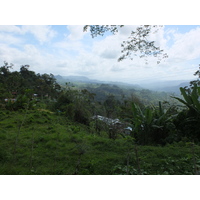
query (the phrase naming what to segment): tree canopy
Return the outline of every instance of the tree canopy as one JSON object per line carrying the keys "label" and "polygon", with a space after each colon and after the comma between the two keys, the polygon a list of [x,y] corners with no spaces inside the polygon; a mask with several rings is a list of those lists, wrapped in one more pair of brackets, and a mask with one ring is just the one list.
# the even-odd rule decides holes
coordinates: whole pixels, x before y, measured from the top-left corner
{"label": "tree canopy", "polygon": [[46,95],[52,98],[56,98],[59,93],[61,89],[61,86],[57,83],[55,78],[53,74],[37,74],[33,71],[29,71],[29,65],[22,65],[19,72],[15,71],[11,72],[10,70],[14,64],[10,64],[10,65],[6,62],[4,62],[4,64],[0,69],[0,89],[1,93],[0,97],[0,101],[4,101],[5,98],[9,98],[13,96],[13,93],[20,94],[24,94],[27,89],[32,91],[37,94],[43,98]]}
{"label": "tree canopy", "polygon": [[[136,30],[132,31],[130,35],[127,39],[127,40],[122,42],[121,46],[122,48],[121,53],[122,53],[120,57],[119,56],[118,61],[121,61],[127,58],[131,59],[132,60],[134,56],[138,56],[141,58],[145,58],[146,64],[148,63],[148,57],[151,56],[157,57],[157,63],[158,65],[161,61],[161,60],[168,57],[167,53],[166,53],[161,49],[155,45],[155,41],[149,41],[149,37],[150,33],[156,33],[163,26],[159,25],[141,25],[136,28]],[[116,34],[120,28],[124,27],[124,25],[85,25],[84,27],[84,31],[90,31],[92,38],[96,37],[100,35],[103,36],[106,32],[110,32],[114,34]]]}

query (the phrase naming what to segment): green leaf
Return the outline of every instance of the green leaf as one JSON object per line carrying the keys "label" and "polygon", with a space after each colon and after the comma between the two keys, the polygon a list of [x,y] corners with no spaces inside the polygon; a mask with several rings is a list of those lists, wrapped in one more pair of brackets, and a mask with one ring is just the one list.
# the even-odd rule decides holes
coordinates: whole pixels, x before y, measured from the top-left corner
{"label": "green leaf", "polygon": [[163,126],[153,125],[151,126],[154,128],[158,128],[159,129],[163,128]]}
{"label": "green leaf", "polygon": [[177,97],[171,97],[175,99],[176,99],[180,102],[184,104],[189,107],[189,104],[183,100]]}
{"label": "green leaf", "polygon": [[153,111],[151,109],[147,108],[145,111],[145,116],[147,123],[147,124],[151,124],[151,123],[153,119]]}
{"label": "green leaf", "polygon": [[160,100],[159,102],[159,113],[162,114],[164,113],[162,107]]}
{"label": "green leaf", "polygon": [[184,98],[187,103],[187,104],[191,105],[193,103],[190,96],[186,94],[186,89],[181,87],[180,89],[181,93],[182,94]]}

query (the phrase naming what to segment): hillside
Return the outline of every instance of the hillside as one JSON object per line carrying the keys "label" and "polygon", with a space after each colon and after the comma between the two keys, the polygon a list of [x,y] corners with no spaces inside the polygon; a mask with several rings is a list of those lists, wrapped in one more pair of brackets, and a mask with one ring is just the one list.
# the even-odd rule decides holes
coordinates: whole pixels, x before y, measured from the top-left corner
{"label": "hillside", "polygon": [[105,101],[108,97],[109,96],[113,96],[118,100],[122,102],[124,99],[129,98],[129,99],[133,98],[133,96],[139,99],[145,104],[157,104],[158,101],[167,101],[171,102],[173,100],[169,97],[171,96],[171,91],[170,93],[162,91],[157,91],[146,89],[136,84],[130,84],[118,82],[107,82],[95,80],[88,79],[87,77],[77,76],[61,76],[59,75],[54,77],[57,78],[58,83],[62,84],[60,85],[64,87],[66,82],[70,82],[69,86],[70,85],[79,90],[85,89],[94,94],[95,94],[94,100],[101,102]]}
{"label": "hillside", "polygon": [[199,145],[200,139],[199,131],[200,117],[199,88],[195,83],[191,89],[180,88],[183,98],[176,97],[170,98],[174,101],[169,102],[169,94],[162,92],[157,92],[146,89],[119,86],[114,84],[94,84],[81,82],[59,85],[53,74],[37,74],[29,69],[28,65],[20,67],[20,71],[10,71],[10,67],[6,64],[0,68],[0,163],[0,174],[108,174],[112,175],[117,174],[199,174],[200,156],[199,158],[200,149]]}
{"label": "hillside", "polygon": [[55,77],[59,84],[65,84],[66,82],[70,82],[77,86],[88,85],[86,86],[93,85],[100,85],[102,84],[115,85],[123,89],[133,89],[138,90],[147,89],[153,91],[164,92],[172,94],[173,93],[177,95],[180,95],[180,91],[179,88],[182,87],[189,86],[190,81],[188,80],[171,80],[152,82],[142,82],[139,84],[134,84],[119,82],[107,81],[103,81],[91,79],[87,78],[89,77],[81,76],[66,76],[56,75]]}
{"label": "hillside", "polygon": [[68,120],[63,116],[43,109],[39,110],[33,110],[26,112],[0,112],[0,164],[0,175],[49,175],[55,174],[60,175],[82,175],[86,174],[91,175],[137,174],[194,174],[193,167],[193,156],[200,160],[200,147],[195,146],[195,154],[191,152],[191,147],[185,143],[179,143],[169,146],[164,147],[142,146],[137,145],[129,138],[125,139],[119,136],[116,140],[109,139],[107,133],[102,131],[100,135],[95,133],[94,129],[88,129],[88,127],[72,121]]}
{"label": "hillside", "polygon": [[101,84],[105,84],[116,85],[122,87],[129,88],[133,88],[142,89],[142,87],[141,87],[137,84],[131,84],[120,82],[107,81],[103,81],[92,79],[90,79],[84,76],[65,76],[57,75],[55,76],[54,76],[58,82],[58,83],[63,84],[65,84],[67,82],[71,82],[75,84],[75,85],[79,85],[80,83],[83,84],[83,83],[88,84],[95,84],[93,85],[98,84],[96,85]]}

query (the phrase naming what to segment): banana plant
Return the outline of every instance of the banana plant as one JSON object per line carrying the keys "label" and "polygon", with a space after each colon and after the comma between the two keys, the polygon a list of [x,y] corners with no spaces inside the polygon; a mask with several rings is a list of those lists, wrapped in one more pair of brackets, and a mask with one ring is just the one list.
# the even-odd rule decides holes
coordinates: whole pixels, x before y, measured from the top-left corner
{"label": "banana plant", "polygon": [[149,131],[148,132],[148,127],[150,127],[150,125],[153,119],[153,112],[148,108],[143,112],[140,108],[139,106],[134,103],[132,105],[133,116],[132,120],[134,127],[134,137],[136,137],[142,144],[146,144],[148,139],[148,135]]}
{"label": "banana plant", "polygon": [[200,104],[199,100],[200,96],[200,87],[199,87],[195,84],[194,83],[194,87],[193,87],[191,92],[187,91],[186,89],[181,87],[180,90],[182,95],[184,99],[184,100],[180,98],[176,97],[172,97],[172,98],[177,99],[177,100],[185,105],[192,111],[194,110],[196,113],[200,114]]}
{"label": "banana plant", "polygon": [[197,84],[194,84],[190,91],[184,88],[180,88],[181,93],[183,97],[183,99],[176,97],[172,97],[174,98],[185,105],[188,109],[185,109],[180,112],[176,120],[176,126],[180,131],[180,136],[182,137],[186,137],[191,140],[200,141],[199,127],[200,121],[200,87],[197,86]]}
{"label": "banana plant", "polygon": [[132,105],[133,115],[134,135],[141,144],[146,144],[161,143],[161,141],[165,141],[170,134],[171,132],[175,127],[173,123],[173,120],[176,115],[172,115],[170,112],[170,107],[168,110],[164,110],[162,106],[161,102],[159,102],[159,106],[158,108],[152,107],[146,107],[144,111],[141,110],[140,107],[135,104]]}

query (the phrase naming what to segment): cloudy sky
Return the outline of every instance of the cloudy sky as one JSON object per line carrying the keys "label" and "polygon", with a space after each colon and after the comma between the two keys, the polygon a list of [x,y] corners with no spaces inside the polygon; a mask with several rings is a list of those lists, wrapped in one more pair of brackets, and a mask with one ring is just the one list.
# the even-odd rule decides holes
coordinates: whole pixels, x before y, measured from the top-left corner
{"label": "cloudy sky", "polygon": [[93,79],[115,81],[120,81],[130,83],[139,83],[142,81],[169,80],[192,80],[196,77],[193,76],[194,72],[198,70],[198,66],[200,63],[200,26],[188,25],[184,25],[178,26],[174,25],[170,26],[164,26],[155,34],[151,34],[151,39],[155,41],[158,46],[165,50],[169,57],[163,61],[158,65],[156,58],[149,58],[148,66],[143,59],[136,57],[132,60],[126,60],[119,62],[117,60],[120,56],[122,41],[127,39],[130,34],[131,30],[134,30],[136,26],[128,25],[120,29],[117,35],[108,34],[94,38],[92,38],[89,32],[83,32],[83,25],[56,25],[52,26],[38,25],[20,25],[16,26],[12,25],[0,25],[0,63],[2,67],[4,61],[14,64],[13,70],[19,70],[21,65],[30,64],[30,69],[38,73],[52,73],[55,75],[61,75],[66,76],[70,75],[83,76]]}

